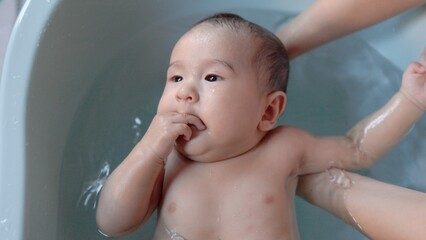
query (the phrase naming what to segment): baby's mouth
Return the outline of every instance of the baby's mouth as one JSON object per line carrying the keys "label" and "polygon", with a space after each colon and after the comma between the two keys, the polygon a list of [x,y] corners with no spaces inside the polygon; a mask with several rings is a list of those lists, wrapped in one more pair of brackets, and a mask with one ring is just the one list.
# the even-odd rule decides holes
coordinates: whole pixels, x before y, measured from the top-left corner
{"label": "baby's mouth", "polygon": [[207,128],[203,121],[200,118],[196,117],[200,120],[193,123],[189,123],[187,124],[190,128],[192,132],[190,139],[191,140],[197,137],[203,131]]}
{"label": "baby's mouth", "polygon": [[193,116],[198,119],[196,121],[194,120],[190,120],[192,121],[187,123],[187,124],[191,129],[193,132],[198,131],[202,131],[206,129],[207,128],[204,122],[197,116],[193,114],[188,114]]}
{"label": "baby's mouth", "polygon": [[202,124],[199,123],[197,124],[187,123],[191,130],[191,134],[189,139],[185,139],[185,138],[183,135],[178,137],[177,142],[185,143],[190,141],[195,138],[200,134],[200,132],[205,130],[206,128],[206,127],[203,122]]}
{"label": "baby's mouth", "polygon": [[191,128],[192,132],[199,131],[199,130],[196,126],[192,124],[188,124],[189,127]]}
{"label": "baby's mouth", "polygon": [[206,129],[206,126],[202,120],[200,118],[200,122],[195,124],[193,123],[188,123],[188,125],[191,129],[194,132],[198,131],[202,131]]}

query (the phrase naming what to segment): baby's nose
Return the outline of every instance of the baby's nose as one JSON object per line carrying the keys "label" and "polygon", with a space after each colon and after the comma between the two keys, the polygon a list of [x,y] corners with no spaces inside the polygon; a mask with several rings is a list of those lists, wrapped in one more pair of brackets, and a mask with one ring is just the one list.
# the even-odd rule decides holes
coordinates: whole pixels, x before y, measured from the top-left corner
{"label": "baby's nose", "polygon": [[199,95],[195,87],[191,86],[182,86],[179,90],[176,97],[179,102],[183,101],[188,102],[197,102],[199,99]]}

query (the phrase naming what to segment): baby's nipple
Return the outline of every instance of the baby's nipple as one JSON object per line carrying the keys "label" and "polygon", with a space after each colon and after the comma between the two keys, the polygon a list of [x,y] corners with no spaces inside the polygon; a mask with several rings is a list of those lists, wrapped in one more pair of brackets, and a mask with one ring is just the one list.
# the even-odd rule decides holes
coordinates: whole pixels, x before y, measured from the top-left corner
{"label": "baby's nipple", "polygon": [[170,202],[172,203],[169,203],[167,207],[167,211],[170,213],[172,213],[176,212],[177,208],[177,206],[175,202]]}

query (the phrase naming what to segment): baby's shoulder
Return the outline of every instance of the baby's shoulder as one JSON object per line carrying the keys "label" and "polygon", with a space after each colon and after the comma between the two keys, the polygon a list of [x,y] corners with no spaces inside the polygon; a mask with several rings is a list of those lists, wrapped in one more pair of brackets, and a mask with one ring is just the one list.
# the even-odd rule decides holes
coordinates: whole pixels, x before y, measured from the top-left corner
{"label": "baby's shoulder", "polygon": [[287,146],[292,143],[292,139],[300,134],[298,134],[299,129],[291,126],[279,126],[269,131],[262,140],[261,143],[262,146],[269,151],[278,147],[278,149],[282,149],[282,147]]}
{"label": "baby's shoulder", "polygon": [[288,173],[292,176],[292,172],[296,172],[296,170],[299,165],[299,161],[302,157],[304,152],[304,145],[305,137],[310,134],[302,129],[292,126],[279,126],[269,132],[265,137],[262,144],[261,151],[263,158],[263,160],[267,159],[271,160],[267,162],[275,163],[276,168]]}
{"label": "baby's shoulder", "polygon": [[282,125],[275,128],[268,133],[268,137],[270,137],[271,138],[273,142],[281,140],[287,140],[292,141],[297,140],[294,138],[304,138],[310,136],[311,136],[311,134],[305,130],[300,128],[288,125]]}
{"label": "baby's shoulder", "polygon": [[270,131],[265,138],[263,142],[266,147],[267,151],[280,152],[292,152],[296,154],[304,151],[304,147],[307,141],[314,136],[305,130],[293,126],[289,126],[285,125],[286,126],[279,126]]}

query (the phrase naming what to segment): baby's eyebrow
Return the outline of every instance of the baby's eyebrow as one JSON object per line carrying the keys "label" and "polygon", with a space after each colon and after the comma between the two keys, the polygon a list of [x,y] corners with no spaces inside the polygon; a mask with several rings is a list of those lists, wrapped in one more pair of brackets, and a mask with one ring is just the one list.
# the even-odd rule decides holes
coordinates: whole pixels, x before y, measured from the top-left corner
{"label": "baby's eyebrow", "polygon": [[[206,63],[204,64],[219,64],[229,69],[234,73],[235,73],[235,67],[234,69],[233,65],[226,61],[218,59],[212,59],[214,60],[210,60]],[[177,60],[177,61],[170,62],[169,67],[169,68],[174,67],[179,67],[181,65],[181,61]]]}
{"label": "baby's eyebrow", "polygon": [[178,61],[174,61],[169,63],[169,68],[175,65],[179,65],[180,62]]}
{"label": "baby's eyebrow", "polygon": [[233,66],[231,66],[233,65],[223,60],[218,59],[214,59],[213,62],[218,63],[226,67],[227,68],[228,68],[233,72],[235,73],[235,70]]}

